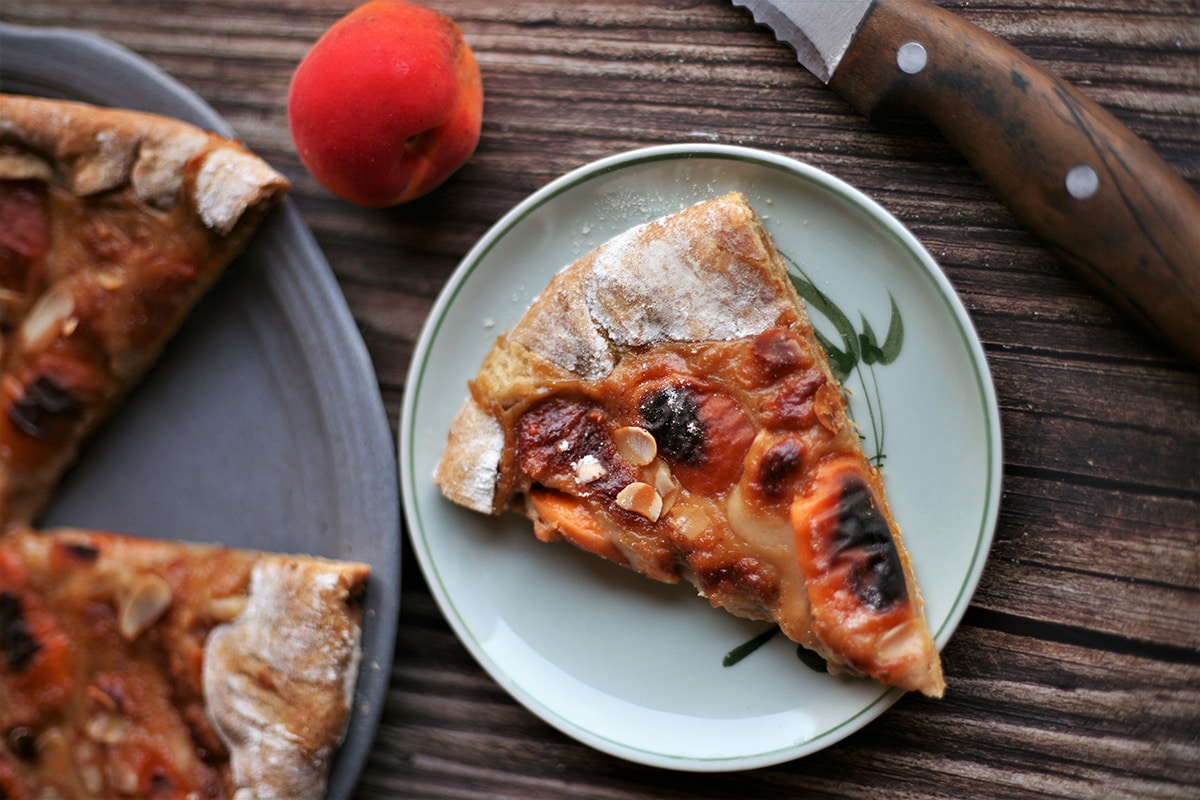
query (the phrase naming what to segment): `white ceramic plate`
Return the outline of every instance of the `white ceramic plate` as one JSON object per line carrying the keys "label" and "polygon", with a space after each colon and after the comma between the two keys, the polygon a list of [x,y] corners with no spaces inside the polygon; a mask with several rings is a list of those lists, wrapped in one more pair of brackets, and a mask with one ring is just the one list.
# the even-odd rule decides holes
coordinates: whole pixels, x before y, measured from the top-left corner
{"label": "white ceramic plate", "polygon": [[[376,379],[364,345],[327,262],[294,207],[289,202],[266,221],[247,249],[206,297],[123,408],[89,445],[58,491],[42,524],[65,524],[282,551],[302,552],[369,562],[373,569],[364,600],[363,658],[347,738],[332,769],[326,800],[350,798],[373,740],[387,689],[399,610],[400,552],[399,502],[393,441]],[[198,96],[138,56],[102,38],[78,32],[0,25],[0,89],[166,113],[228,135],[230,127]]]}
{"label": "white ceramic plate", "polygon": [[[564,544],[547,545],[534,540],[528,522],[516,516],[492,518],[466,511],[444,500],[430,479],[452,417],[466,395],[465,387],[498,333],[511,327],[554,272],[624,229],[734,189],[742,191],[764,218],[782,253],[843,311],[859,334],[867,324],[880,342],[889,328],[893,301],[903,323],[903,343],[895,362],[862,367],[851,374],[852,413],[867,435],[867,453],[884,452],[885,484],[924,592],[928,617],[939,646],[949,640],[974,591],[989,549],[998,510],[1002,462],[998,414],[988,367],[966,312],[932,258],[898,222],[862,194],[828,175],[790,159],[739,147],[686,145],[652,148],[601,160],[556,180],[513,209],[469,252],[440,295],[415,352],[400,424],[402,495],[413,547],[433,592],[457,634],[483,667],[521,703],[563,732],[608,753],[645,764],[696,772],[743,769],[785,761],[826,747],[876,718],[902,694],[869,681],[837,679],[804,666],[792,645],[779,636],[735,666],[723,667],[723,655],[765,628],[713,609],[686,585],[662,586]],[[814,323],[834,341],[840,341],[829,320],[814,312]]]}

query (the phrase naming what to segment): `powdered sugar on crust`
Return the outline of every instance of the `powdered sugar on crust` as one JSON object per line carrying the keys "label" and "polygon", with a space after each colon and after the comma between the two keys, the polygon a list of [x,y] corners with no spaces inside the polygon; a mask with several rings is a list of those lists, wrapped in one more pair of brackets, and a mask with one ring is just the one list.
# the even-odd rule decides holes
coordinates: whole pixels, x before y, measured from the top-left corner
{"label": "powdered sugar on crust", "polygon": [[206,226],[221,235],[227,235],[249,207],[257,202],[268,193],[263,187],[276,187],[283,178],[263,162],[250,154],[231,148],[222,148],[214,151],[206,158],[197,175],[194,198],[198,213]]}
{"label": "powdered sugar on crust", "polygon": [[[247,210],[287,189],[288,180],[237,142],[170,117],[121,109],[109,109],[82,103],[0,94],[0,136],[8,146],[0,156],[0,178],[33,177],[61,185],[81,198],[131,186],[139,199],[157,208],[168,209],[185,199],[196,209],[206,227],[223,236],[230,233]],[[188,180],[190,161],[202,157],[193,187]],[[181,190],[186,182],[192,196],[185,198]]]}
{"label": "powdered sugar on crust", "polygon": [[323,795],[328,764],[344,730],[360,654],[360,628],[339,610],[346,606],[349,588],[337,565],[313,561],[302,564],[284,557],[265,559],[252,570],[246,610],[233,622],[216,627],[205,644],[204,687],[209,716],[229,750],[234,781],[244,792],[237,796],[259,800],[316,800]]}
{"label": "powdered sugar on crust", "polygon": [[745,222],[751,213],[748,206],[724,201],[712,201],[630,230],[598,248],[583,286],[584,303],[611,343],[619,347],[638,347],[666,341],[730,340],[755,335],[774,325],[788,306],[769,267],[767,246],[750,235]]}
{"label": "powdered sugar on crust", "polygon": [[566,371],[585,379],[601,378],[613,369],[615,362],[608,340],[597,326],[587,305],[580,302],[574,287],[567,284],[564,273],[560,273],[533,303],[538,309],[538,313],[527,317],[512,333],[513,340]]}
{"label": "powdered sugar on crust", "polygon": [[179,190],[184,178],[186,162],[208,145],[208,137],[204,132],[181,127],[176,135],[169,137],[161,137],[143,142],[137,161],[133,166],[130,178],[134,189],[139,198],[156,208],[169,209],[177,202]]}
{"label": "powdered sugar on crust", "polygon": [[505,441],[503,430],[499,422],[481,409],[473,400],[467,398],[453,422],[448,446],[435,469],[435,481],[454,502],[481,513],[492,513],[502,451]]}
{"label": "powdered sugar on crust", "polygon": [[623,232],[556,274],[511,333],[512,340],[571,374],[585,380],[601,379],[613,369],[622,350],[667,341],[731,340],[755,335],[772,326],[791,307],[788,292],[782,289],[774,252],[752,209],[741,195],[732,193]]}

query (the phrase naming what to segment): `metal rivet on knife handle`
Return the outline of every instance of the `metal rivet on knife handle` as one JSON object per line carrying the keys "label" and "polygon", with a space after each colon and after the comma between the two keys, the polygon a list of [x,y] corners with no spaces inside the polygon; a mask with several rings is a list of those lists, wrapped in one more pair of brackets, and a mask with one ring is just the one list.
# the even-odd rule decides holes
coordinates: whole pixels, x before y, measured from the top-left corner
{"label": "metal rivet on knife handle", "polygon": [[1077,199],[1087,199],[1095,195],[1099,189],[1099,176],[1093,168],[1085,164],[1080,164],[1070,169],[1066,174],[1065,183],[1068,193]]}
{"label": "metal rivet on knife handle", "polygon": [[901,46],[897,52],[897,65],[904,72],[908,74],[918,74],[925,68],[928,58],[927,52],[923,45],[918,42],[910,41]]}

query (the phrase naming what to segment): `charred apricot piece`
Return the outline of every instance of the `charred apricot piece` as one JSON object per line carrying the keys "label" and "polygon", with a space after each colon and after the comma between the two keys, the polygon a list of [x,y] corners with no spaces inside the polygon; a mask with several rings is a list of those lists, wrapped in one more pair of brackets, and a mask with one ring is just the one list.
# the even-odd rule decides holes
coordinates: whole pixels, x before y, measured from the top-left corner
{"label": "charred apricot piece", "polygon": [[750,465],[748,489],[765,502],[774,502],[789,499],[793,494],[793,486],[801,479],[807,453],[807,448],[802,440],[794,436],[786,436],[770,444],[759,456],[756,464]]}
{"label": "charred apricot piece", "polygon": [[796,541],[797,560],[806,584],[814,632],[851,670],[872,676],[884,682],[940,697],[944,684],[919,607],[919,600],[909,595],[904,559],[892,533],[889,519],[865,472],[866,466],[853,459],[836,459],[820,466],[808,491],[793,502],[790,517]]}
{"label": "charred apricot piece", "polygon": [[810,426],[816,420],[815,398],[822,389],[828,385],[826,376],[818,371],[809,371],[783,377],[763,402],[760,412],[763,422],[768,425],[796,429]]}
{"label": "charred apricot piece", "polygon": [[785,328],[771,328],[758,335],[751,343],[751,354],[763,385],[779,380],[783,376],[811,367],[813,363],[813,357],[796,332]]}
{"label": "charred apricot piece", "polygon": [[678,465],[691,465],[699,462],[703,456],[705,447],[705,426],[700,417],[700,395],[689,386],[667,385],[653,391],[644,398],[639,407],[643,425],[654,437],[657,443],[658,451]]}
{"label": "charred apricot piece", "polygon": [[28,365],[16,374],[8,377],[0,389],[0,406],[4,412],[0,417],[0,438],[20,458],[34,458],[46,448],[54,446],[60,439],[85,419],[86,410],[104,399],[105,374],[86,360],[70,352],[55,349],[36,354]]}
{"label": "charred apricot piece", "polygon": [[23,568],[15,556],[0,552],[0,696],[14,698],[13,718],[18,718],[22,713],[34,716],[37,708],[52,708],[67,697],[71,677],[71,642],[39,597],[30,591]]}
{"label": "charred apricot piece", "polygon": [[12,592],[5,590],[0,592],[0,651],[3,655],[4,664],[8,670],[18,673],[26,671],[42,647],[29,629],[21,598]]}
{"label": "charred apricot piece", "polygon": [[516,427],[517,458],[520,469],[537,483],[571,494],[592,494],[612,498],[637,477],[630,466],[619,456],[605,412],[589,402],[557,396],[532,407],[521,416]]}
{"label": "charred apricot piece", "polygon": [[744,458],[755,436],[753,424],[737,401],[725,393],[706,387],[668,384],[651,390],[639,404],[642,426],[652,433],[657,443],[658,453],[668,461],[680,483],[689,490],[713,496],[736,482],[742,471]]}
{"label": "charred apricot piece", "polygon": [[854,465],[839,464],[831,468],[820,470],[814,488],[794,502],[791,514],[793,527],[797,534],[798,554],[805,577],[816,589],[818,598],[835,601],[838,595],[849,594],[855,607],[864,606],[878,612],[884,612],[907,600],[903,569],[890,529],[865,479]]}

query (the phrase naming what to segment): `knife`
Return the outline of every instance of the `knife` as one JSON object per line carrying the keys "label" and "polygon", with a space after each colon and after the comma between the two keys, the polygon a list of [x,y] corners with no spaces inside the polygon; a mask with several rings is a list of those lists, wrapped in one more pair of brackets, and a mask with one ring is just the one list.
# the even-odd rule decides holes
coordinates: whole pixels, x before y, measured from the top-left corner
{"label": "knife", "polygon": [[1200,365],[1200,196],[1144,142],[1098,105],[1006,43],[926,0],[733,0],[795,49],[800,63],[868,118],[905,114],[927,119],[966,158],[1012,214],[1062,260],[1079,272],[1116,306],[1195,363]]}

